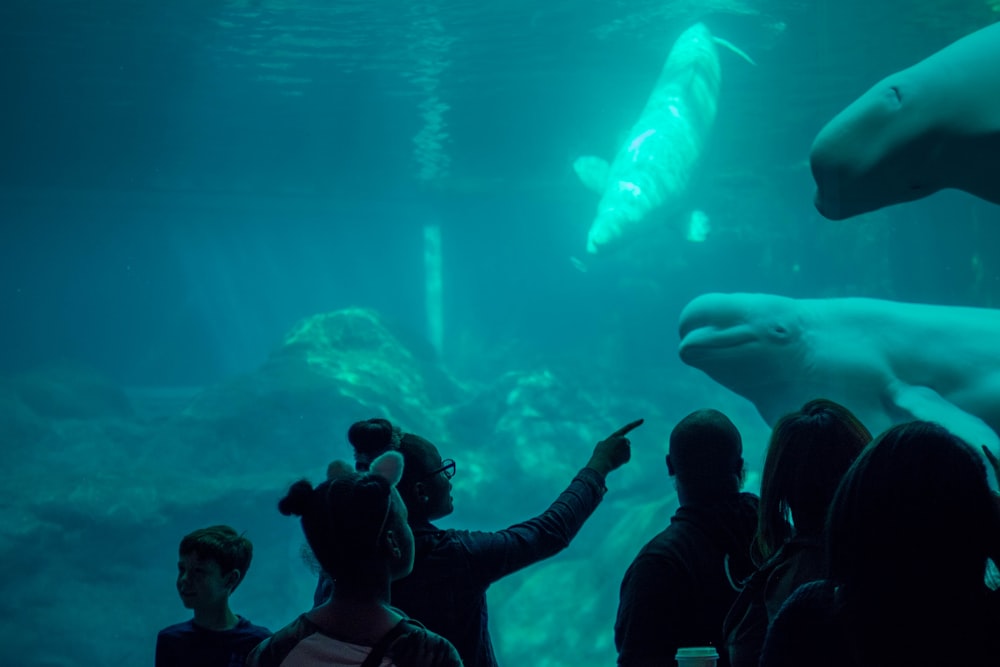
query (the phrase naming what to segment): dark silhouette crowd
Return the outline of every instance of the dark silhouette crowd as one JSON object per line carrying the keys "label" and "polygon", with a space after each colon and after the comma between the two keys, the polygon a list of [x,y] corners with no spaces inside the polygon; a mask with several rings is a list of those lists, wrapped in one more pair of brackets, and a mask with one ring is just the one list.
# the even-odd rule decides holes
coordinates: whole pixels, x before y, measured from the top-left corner
{"label": "dark silhouette crowd", "polygon": [[[674,665],[678,651],[709,649],[720,667],[881,667],[925,665],[1000,666],[1000,606],[995,563],[1000,563],[1000,503],[988,480],[1000,467],[990,450],[981,453],[937,424],[919,421],[896,425],[874,438],[846,406],[818,398],[780,419],[772,429],[763,467],[759,496],[742,491],[745,474],[742,437],[734,424],[718,410],[697,410],[678,422],[671,432],[664,463],[677,491],[678,506],[666,527],[642,547],[623,575],[613,638],[621,667]],[[489,625],[486,591],[493,582],[565,550],[607,493],[606,477],[631,459],[630,435],[644,420],[630,422],[599,442],[564,491],[539,515],[496,532],[443,529],[433,523],[453,512],[451,480],[458,466],[428,440],[378,417],[353,424],[347,432],[355,462],[332,461],[322,483],[296,482],[277,505],[282,514],[299,517],[312,556],[322,569],[311,608],[274,633],[231,612],[228,598],[245,577],[253,554],[249,539],[227,526],[211,526],[184,536],[179,549],[177,591],[194,618],[159,632],[155,667],[310,667],[315,666],[496,667]]]}

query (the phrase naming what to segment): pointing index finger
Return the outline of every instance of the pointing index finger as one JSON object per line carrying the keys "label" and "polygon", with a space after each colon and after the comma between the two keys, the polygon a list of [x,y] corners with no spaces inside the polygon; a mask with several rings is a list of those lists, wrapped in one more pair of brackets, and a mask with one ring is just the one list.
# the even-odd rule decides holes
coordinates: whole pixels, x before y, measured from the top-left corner
{"label": "pointing index finger", "polygon": [[644,423],[644,418],[640,418],[627,424],[616,431],[610,437],[618,437],[626,435],[628,433]]}

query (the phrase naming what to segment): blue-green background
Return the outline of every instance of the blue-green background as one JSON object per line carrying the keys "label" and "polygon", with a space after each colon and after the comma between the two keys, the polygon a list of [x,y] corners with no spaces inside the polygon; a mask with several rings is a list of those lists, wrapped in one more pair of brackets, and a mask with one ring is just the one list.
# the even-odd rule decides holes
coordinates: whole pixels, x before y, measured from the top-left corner
{"label": "blue-green background", "polygon": [[[285,386],[257,374],[297,322],[352,306],[376,311],[398,345],[412,351],[431,390],[424,405],[435,419],[400,421],[438,442],[459,464],[456,515],[442,525],[497,529],[543,510],[601,437],[637,415],[651,419],[635,437],[635,460],[610,480],[609,499],[564,556],[505,581],[490,593],[495,641],[504,664],[610,664],[617,583],[635,550],[667,521],[671,488],[662,465],[666,433],[690,409],[711,405],[729,411],[745,433],[750,469],[757,469],[768,430],[749,404],[677,361],[677,314],[690,298],[707,291],[762,291],[801,297],[867,296],[931,303],[994,306],[1000,298],[999,209],[960,193],[947,193],[845,222],[825,222],[813,209],[807,149],[822,124],[878,80],[1000,17],[988,0],[498,1],[5,0],[0,6],[0,506],[5,515],[0,557],[0,663],[28,665],[150,664],[156,630],[186,617],[172,588],[176,541],[189,529],[221,521],[246,530],[257,546],[255,566],[233,601],[236,610],[276,629],[308,606],[312,576],[298,558],[299,531],[272,503],[299,474],[319,478],[329,458],[350,455],[342,437],[351,421],[382,412],[399,419],[402,387],[330,409],[324,428],[277,442],[244,442],[238,423],[224,435],[185,432],[194,403],[198,420],[288,418],[273,399]],[[713,231],[703,244],[691,243],[665,221],[661,233],[581,272],[570,260],[581,256],[597,198],[577,181],[571,165],[579,154],[613,155],[641,108],[675,37],[698,19],[754,57],[754,67],[723,50],[719,115],[692,189],[691,202],[709,213]],[[440,357],[426,340],[423,229],[431,224],[443,232],[444,338]],[[512,413],[512,373],[557,380]]]}

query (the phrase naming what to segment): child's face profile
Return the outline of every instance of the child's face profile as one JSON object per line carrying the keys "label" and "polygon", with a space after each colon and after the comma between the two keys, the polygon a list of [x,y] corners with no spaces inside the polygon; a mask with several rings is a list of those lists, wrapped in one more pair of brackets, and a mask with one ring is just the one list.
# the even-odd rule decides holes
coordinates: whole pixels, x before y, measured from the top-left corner
{"label": "child's face profile", "polygon": [[180,553],[179,558],[176,585],[183,604],[186,608],[194,610],[204,610],[220,608],[228,605],[228,598],[232,590],[232,573],[223,573],[218,563],[214,560],[204,559],[193,553]]}

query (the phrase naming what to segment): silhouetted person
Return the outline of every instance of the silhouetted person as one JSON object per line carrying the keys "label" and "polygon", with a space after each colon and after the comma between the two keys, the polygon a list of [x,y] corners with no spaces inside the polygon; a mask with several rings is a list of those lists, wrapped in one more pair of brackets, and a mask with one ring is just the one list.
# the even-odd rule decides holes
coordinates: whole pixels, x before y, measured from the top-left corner
{"label": "silhouetted person", "polygon": [[[453,512],[450,481],[457,468],[453,459],[443,460],[436,446],[422,437],[402,431],[386,420],[375,418],[353,424],[347,435],[355,450],[357,468],[364,469],[372,459],[386,451],[399,450],[407,463],[398,489],[409,511],[408,519],[416,540],[416,557],[411,575],[392,583],[392,600],[399,608],[454,643],[466,667],[493,667],[497,664],[489,632],[486,591],[493,582],[564,550],[604,497],[606,475],[628,461],[632,452],[627,434],[642,423],[641,419],[626,425],[595,446],[586,467],[579,471],[565,491],[542,514],[501,531],[491,532],[439,529],[431,522]],[[316,599],[325,597],[326,578],[321,578]]]}
{"label": "silhouetted person", "polygon": [[667,527],[642,548],[623,577],[615,630],[618,664],[627,667],[672,665],[677,648],[714,645],[720,653],[719,665],[729,665],[722,643],[722,623],[737,593],[736,584],[754,571],[749,549],[757,527],[757,496],[740,492],[744,475],[741,435],[726,415],[714,410],[698,410],[681,420],[671,433],[666,463],[669,475],[674,477],[680,506]]}
{"label": "silhouetted person", "polygon": [[756,558],[761,564],[744,586],[726,618],[724,630],[731,667],[757,667],[769,622],[775,617],[782,604],[800,584],[825,577],[826,557],[823,540],[823,530],[827,513],[841,478],[871,439],[870,433],[846,407],[824,398],[806,402],[801,409],[784,416],[776,423],[772,431],[762,473],[758,527],[754,544]]}
{"label": "silhouetted person", "polygon": [[380,665],[387,663],[399,667],[462,667],[453,645],[389,605],[391,582],[410,573],[413,562],[413,536],[407,524],[407,510],[395,488],[403,473],[403,458],[392,452],[372,461],[370,473],[357,473],[345,462],[333,462],[328,469],[328,480],[315,488],[305,480],[295,483],[278,505],[283,514],[301,516],[302,529],[316,559],[333,580],[331,596],[325,603],[300,616],[255,649],[246,662],[247,667],[304,667]]}
{"label": "silhouetted person", "polygon": [[767,634],[760,663],[762,667],[809,666],[822,667],[884,667],[926,665],[996,666],[1000,657],[998,598],[984,583],[987,559],[1000,531],[997,507],[989,488],[984,463],[970,447],[936,423],[914,422],[891,427],[866,448],[846,473],[834,497],[826,527],[829,577],[799,587],[782,607]]}

